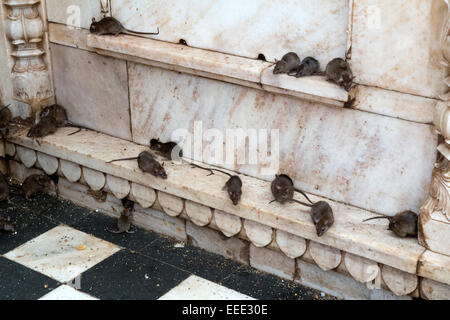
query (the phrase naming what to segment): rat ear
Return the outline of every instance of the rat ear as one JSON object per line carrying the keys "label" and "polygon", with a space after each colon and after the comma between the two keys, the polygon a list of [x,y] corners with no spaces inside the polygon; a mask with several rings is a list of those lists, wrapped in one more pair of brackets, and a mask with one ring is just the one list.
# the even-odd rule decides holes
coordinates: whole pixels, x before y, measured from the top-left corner
{"label": "rat ear", "polygon": [[96,21],[94,16],[92,19],[92,23],[95,23]]}

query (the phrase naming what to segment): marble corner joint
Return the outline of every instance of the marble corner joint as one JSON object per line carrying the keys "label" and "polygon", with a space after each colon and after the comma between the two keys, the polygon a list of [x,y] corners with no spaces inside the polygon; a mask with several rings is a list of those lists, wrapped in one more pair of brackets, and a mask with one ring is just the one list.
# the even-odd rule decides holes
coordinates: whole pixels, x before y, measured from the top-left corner
{"label": "marble corner joint", "polygon": [[449,74],[450,68],[450,2],[446,0],[447,9],[447,13],[441,35],[442,64],[446,71],[446,77],[444,81],[446,89],[444,93],[440,96],[441,100],[436,105],[433,118],[433,122],[439,134],[443,137],[443,141],[438,147],[438,152],[439,156],[433,169],[429,195],[419,212],[419,243],[428,249],[435,252],[450,256],[450,78]]}
{"label": "marble corner joint", "polygon": [[[75,185],[87,185],[83,187],[72,187],[79,192],[85,192],[89,189],[106,191],[113,196],[106,198],[113,204],[123,197],[129,197],[137,202],[143,208],[138,210],[144,212],[148,209],[161,209],[169,218],[177,216],[193,223],[202,230],[215,230],[223,234],[222,240],[225,247],[228,240],[232,238],[247,240],[256,248],[261,248],[260,252],[264,255],[266,251],[276,251],[278,255],[282,254],[286,263],[295,266],[295,259],[299,259],[315,265],[325,272],[340,273],[366,286],[369,290],[386,289],[398,296],[418,296],[418,291],[423,292],[420,279],[426,279],[428,291],[435,285],[445,292],[437,297],[441,298],[450,292],[450,269],[443,255],[431,253],[427,255],[422,255],[420,259],[421,269],[414,273],[407,272],[380,262],[357,255],[301,237],[258,223],[204,205],[145,186],[95,170],[46,154],[18,145],[7,142],[8,148],[8,154],[13,154],[15,149],[18,157],[10,161],[10,176],[17,180],[22,181],[29,175],[41,170],[48,172],[56,172],[68,182],[61,185],[62,189]],[[283,268],[284,264],[279,265],[279,261],[267,266],[275,274],[280,273],[276,266]],[[146,228],[151,224],[141,219],[134,222],[137,226]],[[294,274],[283,275],[294,279]],[[87,201],[85,205],[92,206],[92,202]],[[67,163],[71,163],[73,167],[67,167]],[[78,172],[77,176],[73,174],[73,170]],[[104,208],[110,207],[106,204]]]}
{"label": "marble corner joint", "polygon": [[35,113],[39,107],[41,102],[45,102],[54,98],[54,92],[49,65],[49,54],[46,50],[48,47],[48,41],[45,32],[47,22],[43,18],[41,13],[44,9],[40,0],[6,0],[2,2],[5,13],[4,29],[6,37],[9,42],[9,51],[10,57],[13,67],[11,73],[11,77],[13,84],[13,99],[30,105],[32,109],[32,113]]}

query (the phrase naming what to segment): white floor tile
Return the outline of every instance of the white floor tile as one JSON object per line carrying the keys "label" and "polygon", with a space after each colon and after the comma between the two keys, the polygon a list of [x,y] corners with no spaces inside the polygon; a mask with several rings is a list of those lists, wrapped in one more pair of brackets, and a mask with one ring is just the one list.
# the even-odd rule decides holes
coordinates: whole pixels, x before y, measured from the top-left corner
{"label": "white floor tile", "polygon": [[61,286],[50,292],[39,299],[40,300],[100,300],[98,299],[93,297],[83,292],[77,290],[69,286],[65,285],[61,285]]}
{"label": "white floor tile", "polygon": [[255,300],[255,299],[245,295],[202,278],[192,275],[177,286],[161,297],[157,300]]}
{"label": "white floor tile", "polygon": [[[83,272],[120,250],[121,248],[111,243],[66,226],[58,226],[43,234],[31,240],[19,247],[7,253],[4,257],[30,268],[60,282],[65,283],[71,280]],[[79,246],[83,246],[85,250],[81,250]]]}

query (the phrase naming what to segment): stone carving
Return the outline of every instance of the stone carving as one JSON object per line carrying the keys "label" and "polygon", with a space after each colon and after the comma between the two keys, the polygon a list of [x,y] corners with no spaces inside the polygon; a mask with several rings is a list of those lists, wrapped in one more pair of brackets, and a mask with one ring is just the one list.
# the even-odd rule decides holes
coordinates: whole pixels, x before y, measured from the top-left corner
{"label": "stone carving", "polygon": [[431,216],[438,217],[443,220],[450,222],[450,166],[449,162],[450,158],[450,67],[450,6],[449,0],[445,0],[447,7],[447,12],[441,33],[442,64],[445,69],[445,78],[444,82],[446,87],[445,91],[440,97],[442,101],[438,102],[435,109],[433,122],[439,134],[443,136],[443,142],[438,146],[439,155],[432,174],[429,197],[420,209],[419,216],[419,243],[431,250],[446,254],[450,254],[450,248],[447,241],[442,239],[449,239],[448,234],[449,229],[447,223],[441,223]]}
{"label": "stone carving", "polygon": [[54,95],[49,71],[44,58],[46,54],[44,47],[44,43],[46,39],[44,32],[45,28],[45,23],[42,19],[40,11],[42,5],[40,0],[5,0],[3,3],[6,9],[5,34],[11,44],[11,49],[10,53],[15,62],[12,70],[13,92],[13,98],[18,101],[31,105],[33,114],[38,110],[41,101],[49,99]]}

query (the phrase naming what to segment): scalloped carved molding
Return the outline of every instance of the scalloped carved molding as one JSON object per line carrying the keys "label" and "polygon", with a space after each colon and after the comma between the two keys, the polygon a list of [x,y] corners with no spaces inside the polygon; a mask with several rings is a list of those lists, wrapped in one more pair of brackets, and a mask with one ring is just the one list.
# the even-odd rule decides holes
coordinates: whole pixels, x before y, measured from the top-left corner
{"label": "scalloped carved molding", "polygon": [[54,97],[54,92],[49,68],[46,62],[46,38],[45,34],[46,24],[42,17],[43,10],[41,0],[4,0],[2,4],[5,11],[4,29],[6,37],[10,43],[10,55],[13,60],[13,65],[11,77],[13,84],[13,99],[30,105],[33,112],[37,112],[41,102]]}
{"label": "scalloped carved molding", "polygon": [[420,209],[419,216],[419,243],[429,249],[443,254],[450,255],[450,153],[450,5],[449,0],[444,0],[447,6],[447,12],[441,32],[441,36],[442,64],[446,71],[444,82],[446,87],[445,92],[439,97],[443,100],[438,102],[435,109],[433,122],[439,134],[443,136],[444,142],[438,146],[439,156],[432,174],[429,197]]}

